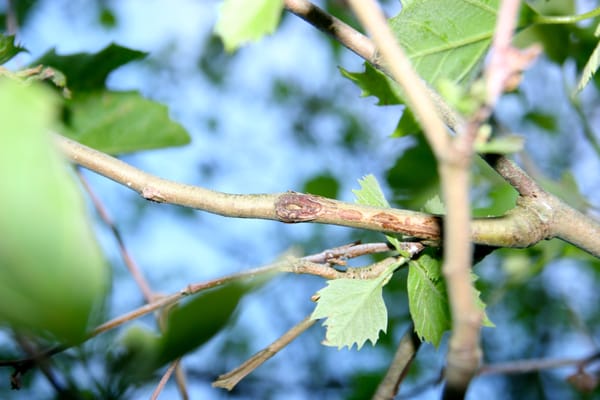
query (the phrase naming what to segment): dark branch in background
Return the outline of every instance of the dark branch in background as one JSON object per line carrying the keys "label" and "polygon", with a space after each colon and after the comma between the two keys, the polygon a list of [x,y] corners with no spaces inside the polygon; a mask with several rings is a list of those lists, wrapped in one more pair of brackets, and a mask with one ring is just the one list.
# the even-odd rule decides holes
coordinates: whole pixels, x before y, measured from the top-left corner
{"label": "dark branch in background", "polygon": [[411,322],[400,342],[386,375],[380,383],[372,400],[390,400],[394,398],[399,391],[400,385],[408,372],[410,366],[421,344],[421,341],[415,332],[413,323]]}
{"label": "dark branch in background", "polygon": [[149,285],[141,270],[127,249],[122,236],[119,230],[114,223],[108,212],[100,200],[91,187],[79,168],[78,167],[77,173],[83,186],[96,210],[101,219],[110,230],[116,241],[122,258],[126,266],[142,293],[147,303],[150,302],[154,299],[154,294]]}
{"label": "dark branch in background", "polygon": [[569,366],[575,366],[579,368],[583,368],[590,364],[600,360],[600,352],[596,352],[581,358],[549,359],[541,359],[521,360],[510,362],[483,365],[477,375],[500,374],[523,374],[548,369],[559,368]]}
{"label": "dark branch in background", "polygon": [[244,378],[290,343],[313,325],[317,321],[307,317],[297,324],[268,346],[254,355],[238,367],[227,373],[219,376],[212,384],[212,386],[226,389],[230,391]]}

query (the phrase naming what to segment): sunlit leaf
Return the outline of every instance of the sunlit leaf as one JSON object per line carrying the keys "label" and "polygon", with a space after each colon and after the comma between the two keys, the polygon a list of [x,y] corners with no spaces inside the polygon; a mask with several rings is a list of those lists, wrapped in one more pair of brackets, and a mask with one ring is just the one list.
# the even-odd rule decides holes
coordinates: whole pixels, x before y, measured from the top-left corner
{"label": "sunlit leaf", "polygon": [[218,20],[215,29],[215,31],[223,40],[226,51],[232,51],[248,42],[255,41],[270,33],[274,32],[279,22],[283,8],[283,0],[225,0],[221,7]]}
{"label": "sunlit leaf", "polygon": [[481,61],[491,41],[495,26],[498,4],[498,0],[447,0],[442,2],[430,1],[405,1],[399,14],[389,20],[390,25],[400,43],[413,63],[420,76],[433,85],[442,78],[452,81],[460,81],[468,77]]}
{"label": "sunlit leaf", "polygon": [[63,133],[67,136],[84,144],[101,151],[113,154],[173,146],[183,145],[189,143],[190,137],[182,126],[170,118],[166,106],[144,98],[138,92],[120,92],[98,91],[83,93],[75,96],[67,104],[66,128]]}
{"label": "sunlit leaf", "polygon": [[0,205],[0,324],[62,341],[77,342],[83,338],[90,323],[96,323],[99,316],[94,314],[103,300],[108,281],[109,274],[89,223],[85,203],[67,165],[55,151],[49,131],[54,127],[53,117],[57,110],[58,100],[45,88],[33,85],[25,86],[3,79],[0,84],[0,189],[2,194]]}
{"label": "sunlit leaf", "polygon": [[319,298],[317,305],[311,316],[312,319],[327,318],[323,324],[327,329],[324,344],[341,348],[347,346],[351,349],[355,343],[359,351],[368,339],[374,345],[378,339],[380,331],[386,332],[387,326],[387,310],[382,295],[382,288],[388,281],[398,264],[394,263],[386,271],[376,278],[372,279],[335,279],[327,282],[327,286],[318,292]]}

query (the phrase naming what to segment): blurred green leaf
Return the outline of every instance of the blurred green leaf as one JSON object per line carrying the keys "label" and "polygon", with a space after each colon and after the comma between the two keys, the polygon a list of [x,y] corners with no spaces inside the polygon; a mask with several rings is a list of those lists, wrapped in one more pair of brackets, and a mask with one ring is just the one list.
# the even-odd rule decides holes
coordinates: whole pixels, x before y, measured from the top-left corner
{"label": "blurred green leaf", "polygon": [[380,331],[386,332],[387,326],[387,310],[382,295],[382,288],[389,280],[394,270],[398,267],[398,263],[394,263],[383,273],[375,279],[348,279],[344,278],[327,281],[327,286],[318,292],[319,298],[317,305],[311,316],[312,319],[327,318],[323,324],[327,327],[325,345],[338,347],[340,349],[346,346],[351,349],[356,342],[358,351],[368,339],[373,345],[377,342]]}
{"label": "blurred green leaf", "polygon": [[170,362],[191,352],[211,339],[223,329],[231,319],[238,304],[242,297],[259,286],[262,281],[255,284],[238,282],[233,282],[197,294],[187,301],[173,307],[167,311],[162,335],[138,326],[133,326],[126,331],[120,341],[124,350],[119,356],[114,366],[137,381],[147,379],[157,369]]}
{"label": "blurred green leaf", "polygon": [[314,194],[325,197],[333,199],[337,198],[339,190],[339,183],[337,179],[330,174],[324,173],[326,174],[317,175],[305,182],[302,192]]}
{"label": "blurred green leaf", "polygon": [[[593,51],[585,65],[575,92],[580,92],[588,83],[592,77],[598,69],[600,65],[600,41],[599,41]],[[600,36],[600,24],[596,31],[596,36]]]}
{"label": "blurred green leaf", "polygon": [[414,115],[410,109],[407,106],[403,111],[402,115],[391,137],[397,138],[405,136],[410,135],[416,134],[421,131],[420,127]]}
{"label": "blurred green leaf", "polygon": [[166,147],[183,145],[189,143],[190,137],[182,126],[170,119],[166,106],[144,98],[138,92],[121,92],[97,91],[77,94],[67,103],[66,124],[65,135],[84,144],[101,151],[113,154]]}
{"label": "blurred green leaf", "polygon": [[444,215],[446,213],[445,206],[441,199],[439,195],[435,195],[425,203],[423,207],[423,211],[428,213],[440,215]]}
{"label": "blurred green leaf", "polygon": [[4,64],[11,59],[17,54],[26,50],[25,48],[15,44],[15,35],[0,35],[0,65]]}
{"label": "blurred green leaf", "polygon": [[127,63],[145,58],[147,53],[131,49],[113,43],[96,53],[80,53],[68,55],[58,55],[54,49],[50,50],[30,65],[39,65],[50,66],[63,72],[67,78],[67,85],[72,92],[98,90],[104,88],[106,79],[111,72]]}
{"label": "blurred green leaf", "polygon": [[242,297],[257,287],[257,285],[237,282],[233,282],[201,293],[188,301],[169,312],[164,333],[161,339],[160,352],[157,364],[162,365],[186,354],[208,341],[224,328],[230,319]]}
{"label": "blurred green leaf", "polygon": [[386,179],[394,194],[394,202],[404,207],[412,209],[420,209],[427,200],[439,193],[439,181],[437,171],[437,162],[422,134],[414,135],[416,141],[415,145],[409,148],[397,159],[395,164],[387,173]]}
{"label": "blurred green leaf", "polygon": [[482,153],[495,154],[511,154],[523,150],[525,140],[522,136],[514,135],[503,135],[505,136],[496,137],[484,142],[476,141],[474,147],[476,152],[482,154]]}
{"label": "blurred green leaf", "polygon": [[26,86],[7,80],[0,80],[0,186],[2,195],[0,205],[0,324],[67,342],[74,343],[82,340],[90,323],[95,323],[98,316],[94,314],[103,300],[108,282],[108,271],[88,221],[85,204],[66,164],[55,152],[49,132],[53,125],[53,119],[58,102],[46,88],[34,85]]}
{"label": "blurred green leaf", "polygon": [[226,51],[233,51],[248,42],[255,41],[266,35],[274,32],[278,25],[283,8],[283,0],[225,0],[221,6],[218,20],[215,29],[215,33],[219,35],[223,40]]}
{"label": "blurred green leaf", "polygon": [[549,132],[549,133],[553,133],[558,131],[557,127],[557,123],[556,116],[551,114],[545,113],[538,111],[528,111],[523,117],[524,121],[529,121],[533,123],[539,127]]}

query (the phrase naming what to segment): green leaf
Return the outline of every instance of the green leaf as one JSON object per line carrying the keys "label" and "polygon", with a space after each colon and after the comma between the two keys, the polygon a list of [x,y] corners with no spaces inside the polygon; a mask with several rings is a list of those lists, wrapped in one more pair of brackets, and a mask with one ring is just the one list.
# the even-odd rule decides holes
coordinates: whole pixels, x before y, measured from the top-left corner
{"label": "green leaf", "polygon": [[403,6],[399,14],[388,21],[402,47],[406,52],[421,77],[433,85],[442,78],[457,82],[468,78],[481,61],[490,43],[494,33],[498,4],[498,0],[447,0],[442,2],[428,1],[419,1],[403,2]]}
{"label": "green leaf", "polygon": [[412,112],[409,108],[405,108],[397,126],[391,136],[392,137],[397,138],[418,133],[421,129]]}
{"label": "green leaf", "polygon": [[120,340],[123,350],[115,362],[114,368],[122,371],[136,380],[142,380],[151,376],[154,371],[168,363],[193,351],[210,340],[217,334],[224,329],[232,317],[242,297],[252,290],[258,287],[263,281],[256,283],[233,282],[200,293],[182,304],[174,306],[169,310],[165,312],[166,317],[162,334],[136,326],[129,328]]}
{"label": "green leaf", "polygon": [[26,51],[26,49],[22,47],[15,44],[15,35],[0,35],[0,65],[4,64],[11,59],[17,54],[21,52]]}
{"label": "green leaf", "polygon": [[113,71],[123,65],[136,60],[143,59],[147,53],[120,46],[113,43],[103,49],[97,53],[80,53],[68,55],[58,55],[54,49],[50,50],[32,64],[33,65],[41,64],[46,66],[50,66],[63,72],[66,76],[69,89],[74,92],[104,89],[107,76]]}
{"label": "green leaf", "polygon": [[403,103],[399,87],[392,81],[387,79],[383,73],[372,67],[370,63],[365,63],[365,71],[360,73],[353,73],[339,67],[341,74],[352,81],[362,89],[361,97],[375,96],[378,100],[377,105],[395,105]]}
{"label": "green leaf", "polygon": [[436,194],[436,195],[431,198],[424,204],[423,211],[432,214],[443,215],[446,213],[445,206],[442,201],[439,195]]}
{"label": "green leaf", "polygon": [[427,254],[423,254],[416,260],[410,260],[407,282],[408,298],[410,313],[415,325],[415,330],[421,340],[426,341],[438,346],[444,333],[451,328],[451,319],[445,284],[441,272],[441,261]]}
{"label": "green leaf", "polygon": [[189,301],[172,310],[168,315],[166,326],[161,342],[158,365],[162,365],[184,355],[205,343],[222,330],[231,318],[241,298],[253,289],[257,288],[257,284],[234,282],[202,293],[196,296]]}
{"label": "green leaf", "polygon": [[50,131],[53,127],[58,101],[47,88],[33,84],[27,86],[5,79],[0,81],[0,184],[1,202],[0,214],[0,324],[64,342],[76,343],[82,340],[90,324],[96,324],[99,316],[95,314],[103,301],[109,278],[109,273],[92,231],[82,196],[70,170],[61,157],[55,152]]}
{"label": "green leaf", "polygon": [[388,172],[386,178],[388,184],[393,191],[394,195],[394,202],[404,207],[412,209],[418,209],[422,207],[425,202],[437,194],[439,194],[439,180],[437,170],[437,161],[423,135],[414,135],[415,145],[405,150],[401,156],[397,159],[395,164]]}
{"label": "green leaf", "polygon": [[169,118],[167,108],[163,105],[144,98],[138,92],[123,92],[97,91],[77,94],[67,104],[67,113],[65,135],[84,144],[104,152],[113,154],[173,146],[183,145],[189,143],[190,137],[182,126]]}
{"label": "green leaf", "polygon": [[[441,258],[424,252],[418,259],[410,261],[407,283],[409,310],[414,323],[417,335],[423,340],[438,346],[444,333],[451,328],[451,316],[445,283],[442,273],[442,265]],[[473,289],[474,300],[483,313],[483,326],[494,326],[485,313],[485,305],[480,298],[480,293],[477,289]],[[471,272],[471,277],[473,282],[477,281],[477,276]]]}
{"label": "green leaf", "polygon": [[[359,181],[361,188],[358,190],[352,190],[358,204],[384,208],[391,208],[385,197],[375,177],[371,173]],[[390,235],[386,235],[386,239],[404,256],[408,258],[408,254],[403,250],[399,239]]]}
{"label": "green leaf", "polygon": [[274,32],[279,23],[283,7],[283,0],[225,0],[221,7],[218,20],[214,32],[222,38],[226,51],[231,52],[248,42],[255,41],[266,35]]}
{"label": "green leaf", "polygon": [[358,190],[352,190],[352,191],[356,198],[356,202],[359,204],[378,207],[386,208],[390,207],[375,177],[371,173],[359,181],[361,188]]}
{"label": "green leaf", "polygon": [[359,351],[368,339],[374,345],[378,339],[380,331],[386,332],[387,326],[387,310],[382,295],[382,288],[389,280],[393,272],[399,264],[395,262],[383,273],[378,278],[365,280],[344,278],[328,281],[327,286],[318,292],[319,298],[317,305],[311,316],[312,319],[327,318],[323,324],[327,327],[325,345],[338,347],[340,349],[346,346],[351,349],[355,343]]}
{"label": "green leaf", "polygon": [[[582,75],[575,91],[576,94],[581,91],[589,82],[593,75],[598,69],[600,65],[600,40],[596,46],[586,64],[582,72]],[[595,36],[599,36],[598,28],[600,28],[599,24]]]}
{"label": "green leaf", "polygon": [[477,306],[483,313],[482,326],[491,327],[495,327],[495,324],[490,320],[485,311],[486,305],[482,300],[480,296],[481,292],[475,287],[475,283],[479,277],[473,272],[470,273],[473,284],[473,294]]}
{"label": "green leaf", "polygon": [[339,190],[339,183],[337,179],[333,176],[327,173],[325,174],[317,175],[305,182],[302,192],[314,194],[325,197],[333,199],[337,198]]}
{"label": "green leaf", "polygon": [[[403,6],[399,14],[389,20],[390,26],[419,75],[433,87],[442,79],[452,82],[463,82],[474,76],[491,42],[495,28],[498,0],[447,0],[442,2],[428,1],[402,1]],[[361,73],[352,73],[342,70],[342,74],[355,82],[363,91],[363,96],[372,95],[378,97],[380,105],[395,104],[402,103],[401,89],[394,81],[365,62],[365,71]]]}

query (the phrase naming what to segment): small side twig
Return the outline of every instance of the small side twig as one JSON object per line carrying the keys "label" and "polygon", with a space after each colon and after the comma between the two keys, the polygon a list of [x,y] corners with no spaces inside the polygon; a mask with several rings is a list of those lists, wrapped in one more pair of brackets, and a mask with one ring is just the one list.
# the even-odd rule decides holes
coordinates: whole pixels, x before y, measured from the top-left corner
{"label": "small side twig", "polygon": [[111,231],[116,241],[123,260],[131,275],[142,292],[142,293],[147,303],[153,301],[154,294],[149,284],[138,265],[130,254],[124,242],[122,235],[107,211],[103,204],[90,186],[88,181],[82,173],[79,167],[76,170],[80,181],[92,202],[101,219]]}
{"label": "small side twig", "polygon": [[175,371],[180,362],[180,358],[171,363],[161,378],[155,389],[152,394],[150,400],[157,400],[160,394],[166,385],[171,376]]}
{"label": "small side twig", "polygon": [[275,355],[314,324],[316,321],[308,317],[293,327],[272,343],[265,348],[254,355],[238,367],[227,373],[220,375],[212,384],[212,386],[231,390],[244,378],[269,359]]}
{"label": "small side twig", "polygon": [[379,385],[372,399],[375,400],[390,400],[394,398],[399,391],[400,385],[408,372],[410,366],[422,342],[414,330],[414,325],[411,323],[401,340],[399,344],[393,359],[385,376]]}

